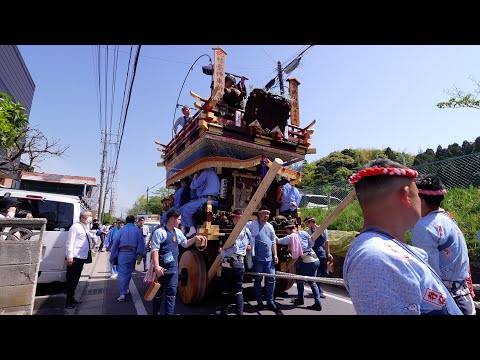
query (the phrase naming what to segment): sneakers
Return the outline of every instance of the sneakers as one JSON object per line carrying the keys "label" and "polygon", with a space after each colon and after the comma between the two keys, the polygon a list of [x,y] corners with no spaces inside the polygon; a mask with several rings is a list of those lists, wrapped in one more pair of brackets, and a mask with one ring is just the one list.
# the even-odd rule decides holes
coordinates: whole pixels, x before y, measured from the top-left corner
{"label": "sneakers", "polygon": [[118,278],[118,274],[114,274],[109,277],[112,279],[117,279]]}
{"label": "sneakers", "polygon": [[304,305],[304,301],[299,299],[294,299],[292,302],[293,304],[298,305]]}
{"label": "sneakers", "polygon": [[326,298],[326,296],[322,293],[320,293],[320,298]]}
{"label": "sneakers", "polygon": [[124,302],[125,300],[125,295],[120,295],[117,299],[118,302]]}
{"label": "sneakers", "polygon": [[144,268],[143,272],[147,272],[148,270],[148,268]]}
{"label": "sneakers", "polygon": [[322,311],[322,307],[320,303],[315,303],[315,304],[308,306],[307,305],[307,309],[319,311]]}
{"label": "sneakers", "polygon": [[189,232],[186,234],[185,235],[186,238],[189,238],[196,234],[196,230],[195,226],[191,226]]}

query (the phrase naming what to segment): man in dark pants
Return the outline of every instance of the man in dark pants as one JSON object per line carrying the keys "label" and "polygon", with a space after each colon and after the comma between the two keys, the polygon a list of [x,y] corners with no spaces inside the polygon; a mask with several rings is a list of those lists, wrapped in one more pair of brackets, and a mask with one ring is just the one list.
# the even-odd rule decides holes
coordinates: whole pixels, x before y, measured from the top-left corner
{"label": "man in dark pants", "polygon": [[80,216],[79,221],[70,226],[68,238],[66,244],[67,279],[66,294],[67,295],[65,308],[70,309],[74,309],[78,303],[82,303],[74,298],[76,288],[78,284],[88,252],[90,248],[90,240],[88,234],[88,229],[89,225],[92,221],[92,213],[89,211],[83,211]]}
{"label": "man in dark pants", "polygon": [[178,229],[181,219],[181,213],[176,210],[170,210],[167,214],[167,221],[165,226],[157,228],[151,235],[151,251],[155,273],[159,278],[159,282],[161,286],[153,300],[153,315],[159,315],[162,299],[163,292],[166,287],[166,302],[165,309],[166,315],[172,315],[174,314],[178,280],[178,246],[181,245],[186,248],[195,243],[199,247],[206,246],[207,237],[198,235],[187,240],[182,231]]}
{"label": "man in dark pants", "polygon": [[[145,245],[146,243],[146,239],[149,233],[149,227],[143,223],[145,222],[145,217],[140,217],[137,221],[137,226],[140,230],[145,241]],[[145,270],[142,271],[147,272],[148,268],[147,267],[147,252],[144,252],[146,253],[142,256],[144,269]]]}
{"label": "man in dark pants", "polygon": [[105,239],[108,234],[109,224],[110,226],[109,222],[104,222],[103,226],[101,228],[100,240],[101,240],[98,251],[101,252],[103,252],[103,247],[105,240]]}
{"label": "man in dark pants", "polygon": [[[220,315],[227,315],[227,310],[230,298],[230,295],[234,295],[235,299],[236,307],[235,311],[236,315],[243,315],[244,302],[243,297],[243,281],[245,269],[244,266],[244,258],[247,250],[250,250],[251,233],[245,226],[241,231],[233,245],[227,248],[220,248],[220,250],[222,261],[221,284],[222,291],[221,298],[221,310]],[[232,213],[234,227],[238,222],[242,215],[242,211],[238,209]]]}

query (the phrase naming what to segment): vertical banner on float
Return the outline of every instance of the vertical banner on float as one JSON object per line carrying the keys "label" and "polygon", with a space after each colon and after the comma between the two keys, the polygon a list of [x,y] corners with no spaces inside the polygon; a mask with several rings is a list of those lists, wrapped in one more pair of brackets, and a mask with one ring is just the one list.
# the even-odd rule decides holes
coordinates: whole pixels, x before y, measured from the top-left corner
{"label": "vertical banner on float", "polygon": [[289,92],[291,104],[291,109],[290,113],[291,121],[291,125],[298,126],[300,126],[299,110],[298,91],[298,86],[300,83],[297,79],[293,78],[291,78],[287,80],[289,83]]}
{"label": "vertical banner on float", "polygon": [[214,52],[214,84],[213,89],[218,88],[219,89],[213,99],[217,101],[223,97],[225,85],[225,61],[227,53],[223,49],[219,47],[213,48]]}

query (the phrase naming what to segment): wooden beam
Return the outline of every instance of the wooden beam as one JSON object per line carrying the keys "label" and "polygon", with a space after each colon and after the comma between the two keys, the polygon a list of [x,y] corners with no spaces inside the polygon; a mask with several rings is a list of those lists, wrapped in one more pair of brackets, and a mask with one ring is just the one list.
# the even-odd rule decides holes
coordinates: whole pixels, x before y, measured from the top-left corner
{"label": "wooden beam", "polygon": [[190,95],[196,99],[201,101],[206,102],[209,100],[204,98],[203,98],[199,95],[192,91],[190,91]]}
{"label": "wooden beam", "polygon": [[356,194],[355,190],[352,190],[341,202],[334,210],[320,225],[311,236],[312,240],[316,240],[323,232],[339,215],[355,198]]}
{"label": "wooden beam", "polygon": [[[312,240],[315,241],[323,232],[339,215],[355,198],[357,193],[353,189],[342,201],[334,210],[332,213],[327,216],[327,217],[320,225],[311,236]],[[287,273],[290,268],[294,265],[297,259],[293,260],[294,259],[290,259],[287,263]]]}
{"label": "wooden beam", "polygon": [[168,146],[157,141],[154,141],[156,145],[161,146],[165,148]]}
{"label": "wooden beam", "polygon": [[316,120],[313,120],[311,123],[301,130],[303,130],[303,131],[307,130],[311,127],[316,123]]}
{"label": "wooden beam", "polygon": [[[281,159],[276,158],[272,163],[267,173],[257,189],[251,200],[248,204],[242,216],[234,228],[222,248],[228,248],[232,246],[236,240],[236,239],[261,201],[264,195],[273,181],[283,163]],[[208,271],[207,287],[216,274],[221,262],[221,256],[219,253]]]}

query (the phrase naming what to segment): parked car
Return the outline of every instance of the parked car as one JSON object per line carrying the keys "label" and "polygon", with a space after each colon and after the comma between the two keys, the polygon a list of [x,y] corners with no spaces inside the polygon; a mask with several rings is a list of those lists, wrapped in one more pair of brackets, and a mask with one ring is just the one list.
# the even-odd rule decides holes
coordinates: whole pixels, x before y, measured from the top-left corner
{"label": "parked car", "polygon": [[66,244],[69,228],[74,222],[78,221],[81,211],[87,209],[78,196],[57,194],[15,189],[0,188],[0,199],[7,193],[16,198],[21,202],[17,206],[17,211],[23,209],[31,211],[34,218],[47,218],[46,230],[43,235],[41,255],[38,279],[38,283],[66,282],[66,264],[65,260]]}
{"label": "parked car", "polygon": [[147,225],[149,228],[149,232],[145,240],[146,240],[146,245],[147,245],[150,239],[151,235],[153,232],[155,228],[155,227],[160,226],[160,222],[158,221],[146,221],[145,220],[144,225]]}
{"label": "parked car", "polygon": [[324,195],[311,194],[303,195],[300,203],[300,207],[311,208],[327,208],[330,206],[337,206],[342,200],[336,197],[332,196]]}

